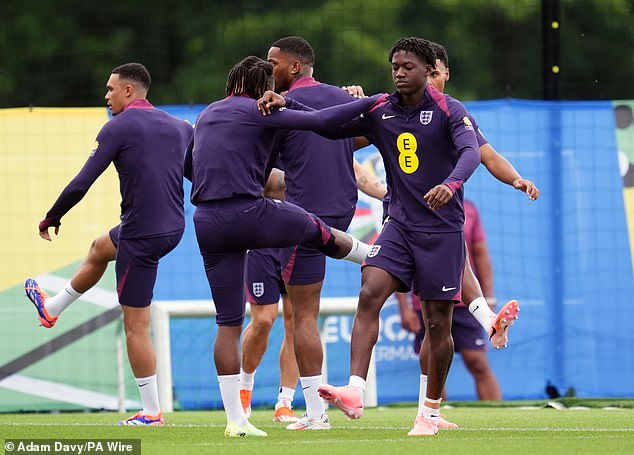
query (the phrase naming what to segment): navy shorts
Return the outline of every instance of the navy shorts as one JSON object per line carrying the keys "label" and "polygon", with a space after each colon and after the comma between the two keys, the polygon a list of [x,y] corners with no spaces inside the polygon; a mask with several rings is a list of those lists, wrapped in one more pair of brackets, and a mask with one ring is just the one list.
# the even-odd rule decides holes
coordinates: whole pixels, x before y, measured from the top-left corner
{"label": "navy shorts", "polygon": [[386,271],[401,281],[402,285],[398,290],[402,292],[407,292],[411,289],[423,300],[460,301],[462,277],[465,261],[465,246],[463,232],[424,232],[407,230],[400,224],[392,219],[388,219],[365,261],[365,266],[375,266]]}
{"label": "navy shorts", "polygon": [[110,239],[115,247],[116,248],[117,248],[119,241],[120,234],[121,230],[121,224],[120,224],[110,229],[109,234]]}
{"label": "navy shorts", "polygon": [[[454,348],[455,352],[459,352],[463,350],[487,350],[487,341],[486,334],[482,327],[470,312],[467,307],[461,305],[454,307],[451,332],[454,342]],[[414,344],[414,349],[417,354],[420,350],[420,345],[425,334],[425,330],[421,311],[416,311],[421,322],[421,330],[415,339]]]}
{"label": "navy shorts", "polygon": [[196,235],[217,314],[216,321],[217,325],[232,326],[242,325],[246,300],[244,283],[246,252],[251,249],[288,247],[302,243],[308,243],[312,245],[323,244],[329,235],[328,228],[315,217],[296,205],[287,202],[261,198],[232,198],[234,199],[198,204],[194,214],[194,221]]}
{"label": "navy shorts", "polygon": [[[283,264],[282,277],[285,282],[291,285],[306,285],[320,282],[324,280],[326,267],[326,256],[321,252],[314,248],[303,245],[299,245],[292,247],[281,249],[281,263]],[[348,228],[352,219],[353,215],[343,217],[320,217],[321,220],[331,227],[345,232]]]}
{"label": "navy shorts", "polygon": [[276,248],[265,248],[248,251],[246,260],[245,281],[247,300],[250,304],[266,305],[267,304],[277,304],[281,294],[287,293],[281,275],[280,249]]}
{"label": "navy shorts", "polygon": [[177,233],[154,237],[144,238],[119,238],[117,244],[116,262],[115,266],[117,282],[117,291],[120,305],[142,308],[150,305],[153,295],[153,289],[155,284],[159,260],[175,248],[183,235],[183,230]]}

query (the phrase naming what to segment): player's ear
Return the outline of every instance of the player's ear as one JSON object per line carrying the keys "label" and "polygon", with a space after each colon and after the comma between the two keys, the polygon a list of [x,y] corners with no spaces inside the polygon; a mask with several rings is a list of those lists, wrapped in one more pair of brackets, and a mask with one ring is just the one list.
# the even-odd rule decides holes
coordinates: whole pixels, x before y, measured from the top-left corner
{"label": "player's ear", "polygon": [[450,71],[448,67],[446,69],[446,77],[445,81],[448,81],[450,78]]}
{"label": "player's ear", "polygon": [[298,60],[294,60],[291,66],[291,74],[295,75],[301,72],[301,62],[298,61]]}

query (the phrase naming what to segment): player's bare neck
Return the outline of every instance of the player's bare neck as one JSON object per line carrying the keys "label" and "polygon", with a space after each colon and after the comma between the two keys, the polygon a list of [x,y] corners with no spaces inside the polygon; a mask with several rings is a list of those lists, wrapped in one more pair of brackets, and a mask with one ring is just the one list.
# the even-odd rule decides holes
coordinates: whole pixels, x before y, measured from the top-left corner
{"label": "player's bare neck", "polygon": [[421,103],[422,97],[422,93],[415,93],[417,94],[407,95],[403,95],[401,99],[402,99],[402,101],[403,107],[408,108],[416,108]]}

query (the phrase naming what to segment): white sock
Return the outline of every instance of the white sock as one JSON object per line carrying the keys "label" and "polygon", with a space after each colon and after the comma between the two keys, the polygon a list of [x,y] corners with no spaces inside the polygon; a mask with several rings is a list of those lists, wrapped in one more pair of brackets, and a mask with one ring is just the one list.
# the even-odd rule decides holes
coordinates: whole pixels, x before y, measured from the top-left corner
{"label": "white sock", "polygon": [[82,295],[82,294],[74,290],[69,279],[64,289],[55,295],[46,299],[45,303],[45,307],[49,315],[53,316],[57,316],[62,313],[65,309]]}
{"label": "white sock", "polygon": [[139,390],[143,407],[143,414],[150,416],[157,416],[160,412],[157,382],[157,377],[155,373],[153,376],[142,378],[135,378],[135,380]]}
{"label": "white sock", "polygon": [[364,402],[364,397],[366,385],[366,380],[359,376],[351,375],[349,379],[349,381],[348,385],[356,387],[359,391],[361,396],[361,401]]}
{"label": "white sock", "polygon": [[287,404],[292,404],[293,398],[294,400],[295,389],[287,387],[281,386],[280,387],[277,400],[278,400],[278,403],[282,401],[286,401],[289,403]]}
{"label": "white sock", "polygon": [[371,249],[371,245],[365,243],[351,236],[352,241],[352,245],[351,250],[346,256],[341,259],[348,260],[355,263],[362,264],[367,256]]}
{"label": "white sock", "polygon": [[322,375],[316,375],[318,376],[304,377],[300,377],[300,380],[306,404],[306,414],[309,419],[321,419],[324,411],[324,401],[319,395],[317,389],[322,383]]}
{"label": "white sock", "polygon": [[240,372],[240,388],[246,390],[253,390],[254,386],[254,378],[256,371],[252,373],[246,373],[241,367]]}
{"label": "white sock", "polygon": [[419,391],[418,410],[418,414],[422,414],[423,412],[424,405],[426,394],[427,382],[428,380],[427,375],[421,374],[420,376]]}
{"label": "white sock", "polygon": [[490,308],[485,298],[483,297],[478,297],[470,303],[468,307],[470,312],[476,319],[483,328],[488,332],[491,326],[491,321],[496,315]]}
{"label": "white sock", "polygon": [[218,381],[221,395],[228,422],[233,422],[240,426],[246,425],[247,420],[242,407],[240,399],[240,374],[234,374],[232,375],[218,375]]}
{"label": "white sock", "polygon": [[437,424],[439,419],[440,414],[440,410],[438,409],[433,408],[425,406],[424,406],[422,411],[422,415],[427,419]]}
{"label": "white sock", "polygon": [[437,424],[440,416],[440,409],[439,409],[442,398],[436,399],[432,399],[425,397],[425,401],[438,405],[438,408],[434,408],[424,405],[422,411],[422,415],[429,420]]}

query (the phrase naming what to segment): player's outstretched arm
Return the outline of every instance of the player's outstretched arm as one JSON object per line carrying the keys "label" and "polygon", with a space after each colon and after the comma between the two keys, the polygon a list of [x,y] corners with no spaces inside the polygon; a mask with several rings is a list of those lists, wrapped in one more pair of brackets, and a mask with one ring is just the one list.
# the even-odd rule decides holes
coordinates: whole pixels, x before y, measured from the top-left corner
{"label": "player's outstretched arm", "polygon": [[526,193],[530,200],[537,200],[539,196],[540,191],[532,181],[522,178],[510,162],[497,152],[489,143],[480,146],[481,161],[493,176],[502,182],[512,186],[517,189]]}
{"label": "player's outstretched arm", "polygon": [[387,186],[383,183],[365,167],[359,163],[355,158],[353,162],[355,177],[357,184],[357,188],[365,194],[376,199],[381,200],[384,198],[387,192]]}

